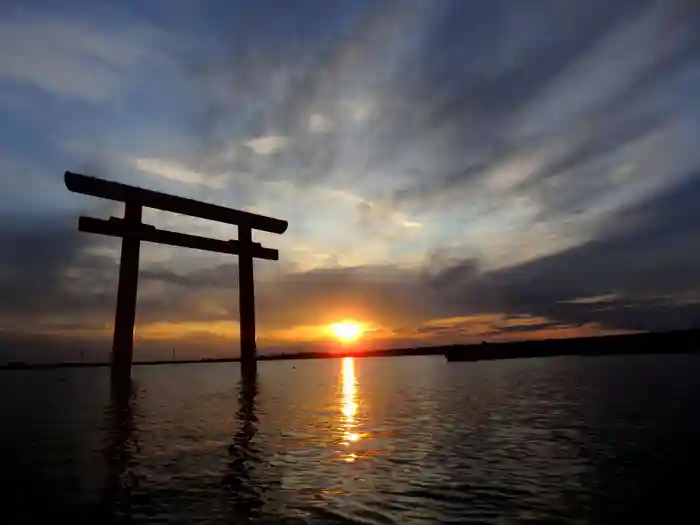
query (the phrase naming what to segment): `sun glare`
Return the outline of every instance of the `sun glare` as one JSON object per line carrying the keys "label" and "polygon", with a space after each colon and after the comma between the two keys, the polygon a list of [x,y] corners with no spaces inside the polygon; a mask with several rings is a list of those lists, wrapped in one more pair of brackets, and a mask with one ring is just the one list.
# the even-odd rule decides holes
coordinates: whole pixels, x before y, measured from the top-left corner
{"label": "sun glare", "polygon": [[359,323],[352,321],[344,321],[330,325],[330,333],[337,339],[342,342],[351,342],[355,341],[361,337],[363,333],[363,328]]}

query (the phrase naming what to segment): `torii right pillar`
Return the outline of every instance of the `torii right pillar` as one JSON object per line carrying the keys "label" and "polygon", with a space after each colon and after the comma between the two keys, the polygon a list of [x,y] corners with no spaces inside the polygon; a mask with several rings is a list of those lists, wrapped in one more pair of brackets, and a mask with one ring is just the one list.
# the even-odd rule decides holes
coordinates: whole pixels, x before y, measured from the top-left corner
{"label": "torii right pillar", "polygon": [[253,257],[248,247],[252,247],[252,230],[249,225],[241,224],[238,228],[238,239],[245,247],[239,255],[238,266],[239,288],[240,334],[241,367],[243,374],[255,373],[257,369],[256,344],[254,279],[253,266]]}

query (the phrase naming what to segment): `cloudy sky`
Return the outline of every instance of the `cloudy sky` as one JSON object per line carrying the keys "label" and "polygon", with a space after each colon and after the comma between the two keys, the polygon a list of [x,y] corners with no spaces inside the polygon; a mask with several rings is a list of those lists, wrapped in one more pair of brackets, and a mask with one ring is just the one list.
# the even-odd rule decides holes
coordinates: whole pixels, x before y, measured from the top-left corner
{"label": "cloudy sky", "polygon": [[[285,235],[258,234],[257,240],[280,251],[280,262],[256,261],[259,346],[263,352],[324,346],[327,324],[349,317],[366,324],[368,345],[386,347],[682,328],[700,325],[700,4],[695,0],[486,0],[292,0],[156,0],[149,2],[4,1],[0,10],[0,359],[72,359],[82,350],[97,360],[109,355],[120,240],[77,233],[77,215],[120,216],[120,205],[67,192],[61,175],[67,169],[286,219],[290,225]],[[146,244],[142,250],[137,326],[138,358],[169,356],[174,347],[182,358],[238,354],[237,269],[233,257]],[[144,220],[160,227],[226,239],[236,236],[235,228],[165,213],[147,213]]]}

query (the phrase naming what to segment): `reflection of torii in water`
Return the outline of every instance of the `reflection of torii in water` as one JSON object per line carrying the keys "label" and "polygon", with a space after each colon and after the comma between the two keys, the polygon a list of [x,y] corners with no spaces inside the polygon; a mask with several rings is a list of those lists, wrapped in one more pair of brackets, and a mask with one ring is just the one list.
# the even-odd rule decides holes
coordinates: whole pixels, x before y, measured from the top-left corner
{"label": "reflection of torii in water", "polygon": [[236,416],[241,426],[228,449],[230,458],[226,475],[223,481],[224,488],[231,504],[232,520],[249,519],[259,516],[264,503],[262,493],[263,489],[253,480],[251,473],[262,463],[259,455],[252,443],[252,438],[256,435],[258,424],[258,419],[255,413],[255,398],[258,392],[257,381],[257,370],[253,368],[242,367],[239,395],[239,409]]}
{"label": "reflection of torii in water", "polygon": [[133,463],[132,450],[138,446],[135,439],[134,410],[136,391],[131,381],[111,383],[110,402],[106,409],[107,429],[107,437],[104,455],[107,471],[104,489],[96,513],[95,523],[131,523],[131,492],[136,486],[137,480],[131,469]]}

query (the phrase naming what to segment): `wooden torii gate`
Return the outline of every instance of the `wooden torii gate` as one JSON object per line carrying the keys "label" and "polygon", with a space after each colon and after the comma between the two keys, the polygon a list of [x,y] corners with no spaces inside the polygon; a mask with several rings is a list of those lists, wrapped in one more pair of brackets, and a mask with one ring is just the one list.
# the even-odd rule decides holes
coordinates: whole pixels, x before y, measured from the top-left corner
{"label": "wooden torii gate", "polygon": [[[122,239],[118,289],[111,361],[111,375],[113,380],[129,380],[131,375],[140,249],[141,241],[184,247],[239,256],[238,265],[239,288],[241,365],[244,370],[254,370],[256,365],[255,307],[254,291],[253,258],[279,260],[279,251],[263,247],[252,241],[252,229],[279,234],[284,233],[288,226],[287,221],[166,194],[133,186],[66,171],[64,176],[66,188],[73,192],[125,203],[124,219],[112,217],[106,220],[80,216],[78,229],[83,232],[119,237]],[[151,208],[234,225],[238,228],[238,240],[221,240],[158,229],[142,222],[142,211],[144,207]]]}

